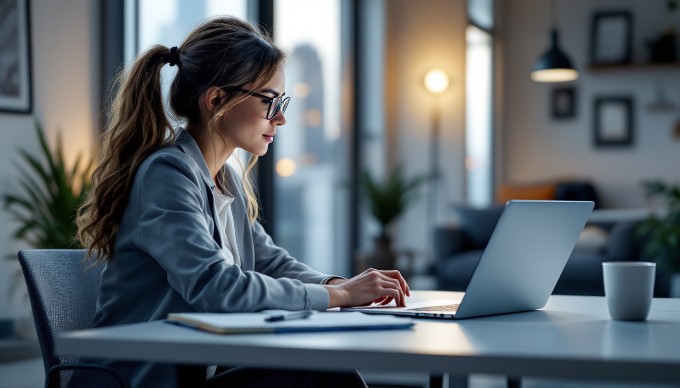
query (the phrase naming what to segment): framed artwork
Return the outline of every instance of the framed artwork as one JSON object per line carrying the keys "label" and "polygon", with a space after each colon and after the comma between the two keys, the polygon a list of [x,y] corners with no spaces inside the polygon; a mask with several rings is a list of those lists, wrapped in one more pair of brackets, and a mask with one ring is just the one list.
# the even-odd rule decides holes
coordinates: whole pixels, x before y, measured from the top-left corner
{"label": "framed artwork", "polygon": [[598,12],[593,15],[591,26],[590,47],[590,56],[591,64],[621,64],[630,63],[632,59],[632,15],[630,11],[618,11],[614,12]]}
{"label": "framed artwork", "polygon": [[632,97],[626,96],[618,97],[596,97],[594,103],[594,145],[597,147],[629,147],[633,145],[633,101]]}
{"label": "framed artwork", "polygon": [[553,88],[551,98],[551,117],[554,119],[565,119],[574,118],[576,114],[576,88],[572,86],[562,86]]}
{"label": "framed artwork", "polygon": [[32,108],[30,27],[29,0],[0,0],[0,50],[1,54],[0,59],[0,111],[20,113],[30,113]]}

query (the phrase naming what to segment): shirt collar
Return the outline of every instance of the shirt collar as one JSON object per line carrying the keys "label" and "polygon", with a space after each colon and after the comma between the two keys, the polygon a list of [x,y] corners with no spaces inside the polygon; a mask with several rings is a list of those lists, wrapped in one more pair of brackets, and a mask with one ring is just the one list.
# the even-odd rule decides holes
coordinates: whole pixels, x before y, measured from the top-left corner
{"label": "shirt collar", "polygon": [[177,131],[178,133],[175,142],[178,148],[191,157],[199,167],[204,180],[209,187],[214,188],[215,185],[206,162],[194,138],[183,128],[179,127]]}

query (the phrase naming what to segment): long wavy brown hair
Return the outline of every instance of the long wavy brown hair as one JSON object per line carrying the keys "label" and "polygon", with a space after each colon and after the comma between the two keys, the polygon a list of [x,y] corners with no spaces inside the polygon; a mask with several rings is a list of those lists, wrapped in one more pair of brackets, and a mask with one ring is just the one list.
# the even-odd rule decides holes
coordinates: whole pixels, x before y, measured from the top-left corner
{"label": "long wavy brown hair", "polygon": [[[112,259],[115,239],[138,167],[150,154],[174,142],[174,134],[164,108],[161,90],[161,68],[168,63],[176,64],[178,69],[169,91],[170,106],[174,114],[189,125],[200,122],[199,97],[204,91],[213,86],[221,87],[227,95],[222,104],[213,114],[204,132],[214,131],[216,118],[249,96],[238,91],[247,85],[256,90],[267,84],[283,61],[285,54],[271,42],[270,38],[249,24],[234,17],[218,17],[207,20],[194,29],[172,55],[170,49],[161,45],[155,45],[142,54],[128,69],[120,73],[117,79],[118,91],[109,108],[109,125],[102,138],[99,166],[93,172],[92,180],[93,186],[77,215],[78,238],[87,251],[87,256],[92,257],[96,252],[97,262]],[[251,223],[257,219],[260,210],[249,174],[258,159],[252,154],[242,178],[247,200],[248,215]],[[198,137],[202,133],[191,133]]]}

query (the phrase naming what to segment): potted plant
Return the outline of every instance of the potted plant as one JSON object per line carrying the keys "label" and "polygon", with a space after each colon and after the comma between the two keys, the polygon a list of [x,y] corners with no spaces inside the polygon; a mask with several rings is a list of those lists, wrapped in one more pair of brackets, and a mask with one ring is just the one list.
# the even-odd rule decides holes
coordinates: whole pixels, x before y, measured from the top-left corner
{"label": "potted plant", "polygon": [[72,167],[67,168],[63,155],[61,138],[58,134],[56,148],[52,153],[47,143],[41,127],[36,122],[36,131],[42,153],[39,158],[24,150],[19,151],[25,165],[19,166],[20,178],[17,186],[21,191],[17,194],[3,194],[4,208],[20,223],[13,236],[26,242],[31,246],[38,249],[55,248],[80,248],[80,244],[75,238],[76,230],[75,219],[77,210],[83,202],[90,187],[90,172],[93,160],[83,161],[82,154],[78,155]]}
{"label": "potted plant", "polygon": [[392,241],[389,229],[394,220],[399,217],[415,198],[417,188],[427,181],[428,177],[420,176],[409,178],[404,177],[402,166],[398,166],[392,170],[384,181],[378,181],[367,171],[361,172],[360,183],[368,203],[371,213],[380,226],[380,234],[374,238],[375,248],[373,252],[366,257],[366,266],[381,269],[391,269],[396,268],[396,254],[392,248]]}
{"label": "potted plant", "polygon": [[659,199],[663,210],[648,217],[640,226],[639,232],[645,236],[647,240],[643,248],[646,255],[656,261],[662,274],[670,280],[670,291],[671,297],[680,297],[680,187],[675,184],[669,184],[659,181],[649,181],[642,183],[648,198]]}
{"label": "potted plant", "polygon": [[[61,249],[81,247],[75,236],[76,232],[75,218],[77,210],[83,202],[90,187],[90,172],[94,160],[85,160],[80,153],[69,169],[64,159],[61,138],[58,134],[55,151],[50,150],[40,124],[36,122],[35,127],[41,153],[35,156],[25,150],[18,151],[23,163],[18,167],[19,177],[18,181],[10,187],[18,193],[2,193],[2,199],[5,209],[18,223],[12,237],[26,242],[30,247],[38,249]],[[11,292],[16,293],[23,282],[21,272],[17,270],[11,277]],[[16,252],[5,256],[6,260],[16,261]]]}

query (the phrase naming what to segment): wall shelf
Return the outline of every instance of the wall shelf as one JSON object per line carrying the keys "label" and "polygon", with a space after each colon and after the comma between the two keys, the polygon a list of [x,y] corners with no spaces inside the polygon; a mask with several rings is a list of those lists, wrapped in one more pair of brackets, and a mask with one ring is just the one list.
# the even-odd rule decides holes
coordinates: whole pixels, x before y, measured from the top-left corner
{"label": "wall shelf", "polygon": [[621,70],[625,71],[630,70],[660,70],[665,69],[676,70],[680,70],[680,62],[664,63],[648,63],[638,63],[616,64],[588,64],[587,69],[591,71],[616,71]]}

